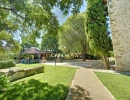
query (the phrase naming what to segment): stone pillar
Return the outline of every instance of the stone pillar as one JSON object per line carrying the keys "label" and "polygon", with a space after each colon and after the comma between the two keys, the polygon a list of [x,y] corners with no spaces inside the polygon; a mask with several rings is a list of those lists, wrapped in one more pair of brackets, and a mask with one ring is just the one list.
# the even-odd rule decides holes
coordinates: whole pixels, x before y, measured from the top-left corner
{"label": "stone pillar", "polygon": [[112,34],[112,37],[114,52],[116,67],[116,70],[126,71],[130,71],[130,0],[108,0],[108,10],[110,18],[110,22]]}

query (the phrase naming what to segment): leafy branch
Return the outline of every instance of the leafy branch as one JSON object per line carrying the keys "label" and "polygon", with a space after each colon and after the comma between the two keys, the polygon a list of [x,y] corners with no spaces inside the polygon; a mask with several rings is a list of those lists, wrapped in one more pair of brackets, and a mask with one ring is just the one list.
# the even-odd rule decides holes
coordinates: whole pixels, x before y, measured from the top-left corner
{"label": "leafy branch", "polygon": [[22,18],[22,19],[26,19],[15,11],[17,10],[13,8],[0,7],[0,9],[7,10],[12,12],[16,15]]}

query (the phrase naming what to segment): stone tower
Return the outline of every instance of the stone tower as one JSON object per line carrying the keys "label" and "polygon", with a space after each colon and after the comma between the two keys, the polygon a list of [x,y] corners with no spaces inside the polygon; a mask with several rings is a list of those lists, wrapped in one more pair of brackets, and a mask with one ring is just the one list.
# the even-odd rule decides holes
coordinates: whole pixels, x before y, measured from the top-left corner
{"label": "stone tower", "polygon": [[126,71],[130,71],[130,0],[109,0],[107,1],[108,7],[108,11],[110,18],[110,22],[112,34],[112,38],[114,51],[114,54],[116,66],[116,70]]}

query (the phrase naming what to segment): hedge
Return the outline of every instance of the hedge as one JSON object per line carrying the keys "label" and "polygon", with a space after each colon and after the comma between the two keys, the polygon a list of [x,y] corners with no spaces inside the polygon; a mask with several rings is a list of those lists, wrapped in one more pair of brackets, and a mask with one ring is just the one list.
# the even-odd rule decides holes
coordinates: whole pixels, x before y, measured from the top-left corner
{"label": "hedge", "polygon": [[8,60],[6,61],[0,61],[0,69],[8,68],[13,67],[17,66],[16,65],[16,63],[12,60]]}

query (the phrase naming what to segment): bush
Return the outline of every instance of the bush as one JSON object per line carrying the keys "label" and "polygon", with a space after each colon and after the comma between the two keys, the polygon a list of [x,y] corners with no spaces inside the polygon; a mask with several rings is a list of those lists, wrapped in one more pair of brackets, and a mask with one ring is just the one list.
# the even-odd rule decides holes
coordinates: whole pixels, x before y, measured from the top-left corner
{"label": "bush", "polygon": [[0,56],[0,61],[11,60],[9,59],[14,59],[14,54],[6,53],[1,55]]}
{"label": "bush", "polygon": [[8,81],[6,76],[5,75],[1,75],[0,73],[0,93],[3,89],[7,88],[8,84]]}
{"label": "bush", "polygon": [[5,68],[15,67],[16,65],[16,64],[13,60],[10,60],[6,61],[0,61],[0,69]]}
{"label": "bush", "polygon": [[14,84],[7,90],[6,91],[3,95],[1,99],[4,100],[65,100],[66,96],[67,96],[68,90],[69,88],[61,84],[55,85],[57,86],[52,86],[47,83],[43,83],[37,80],[32,79],[30,80],[26,83],[25,82],[21,83],[18,83]]}

